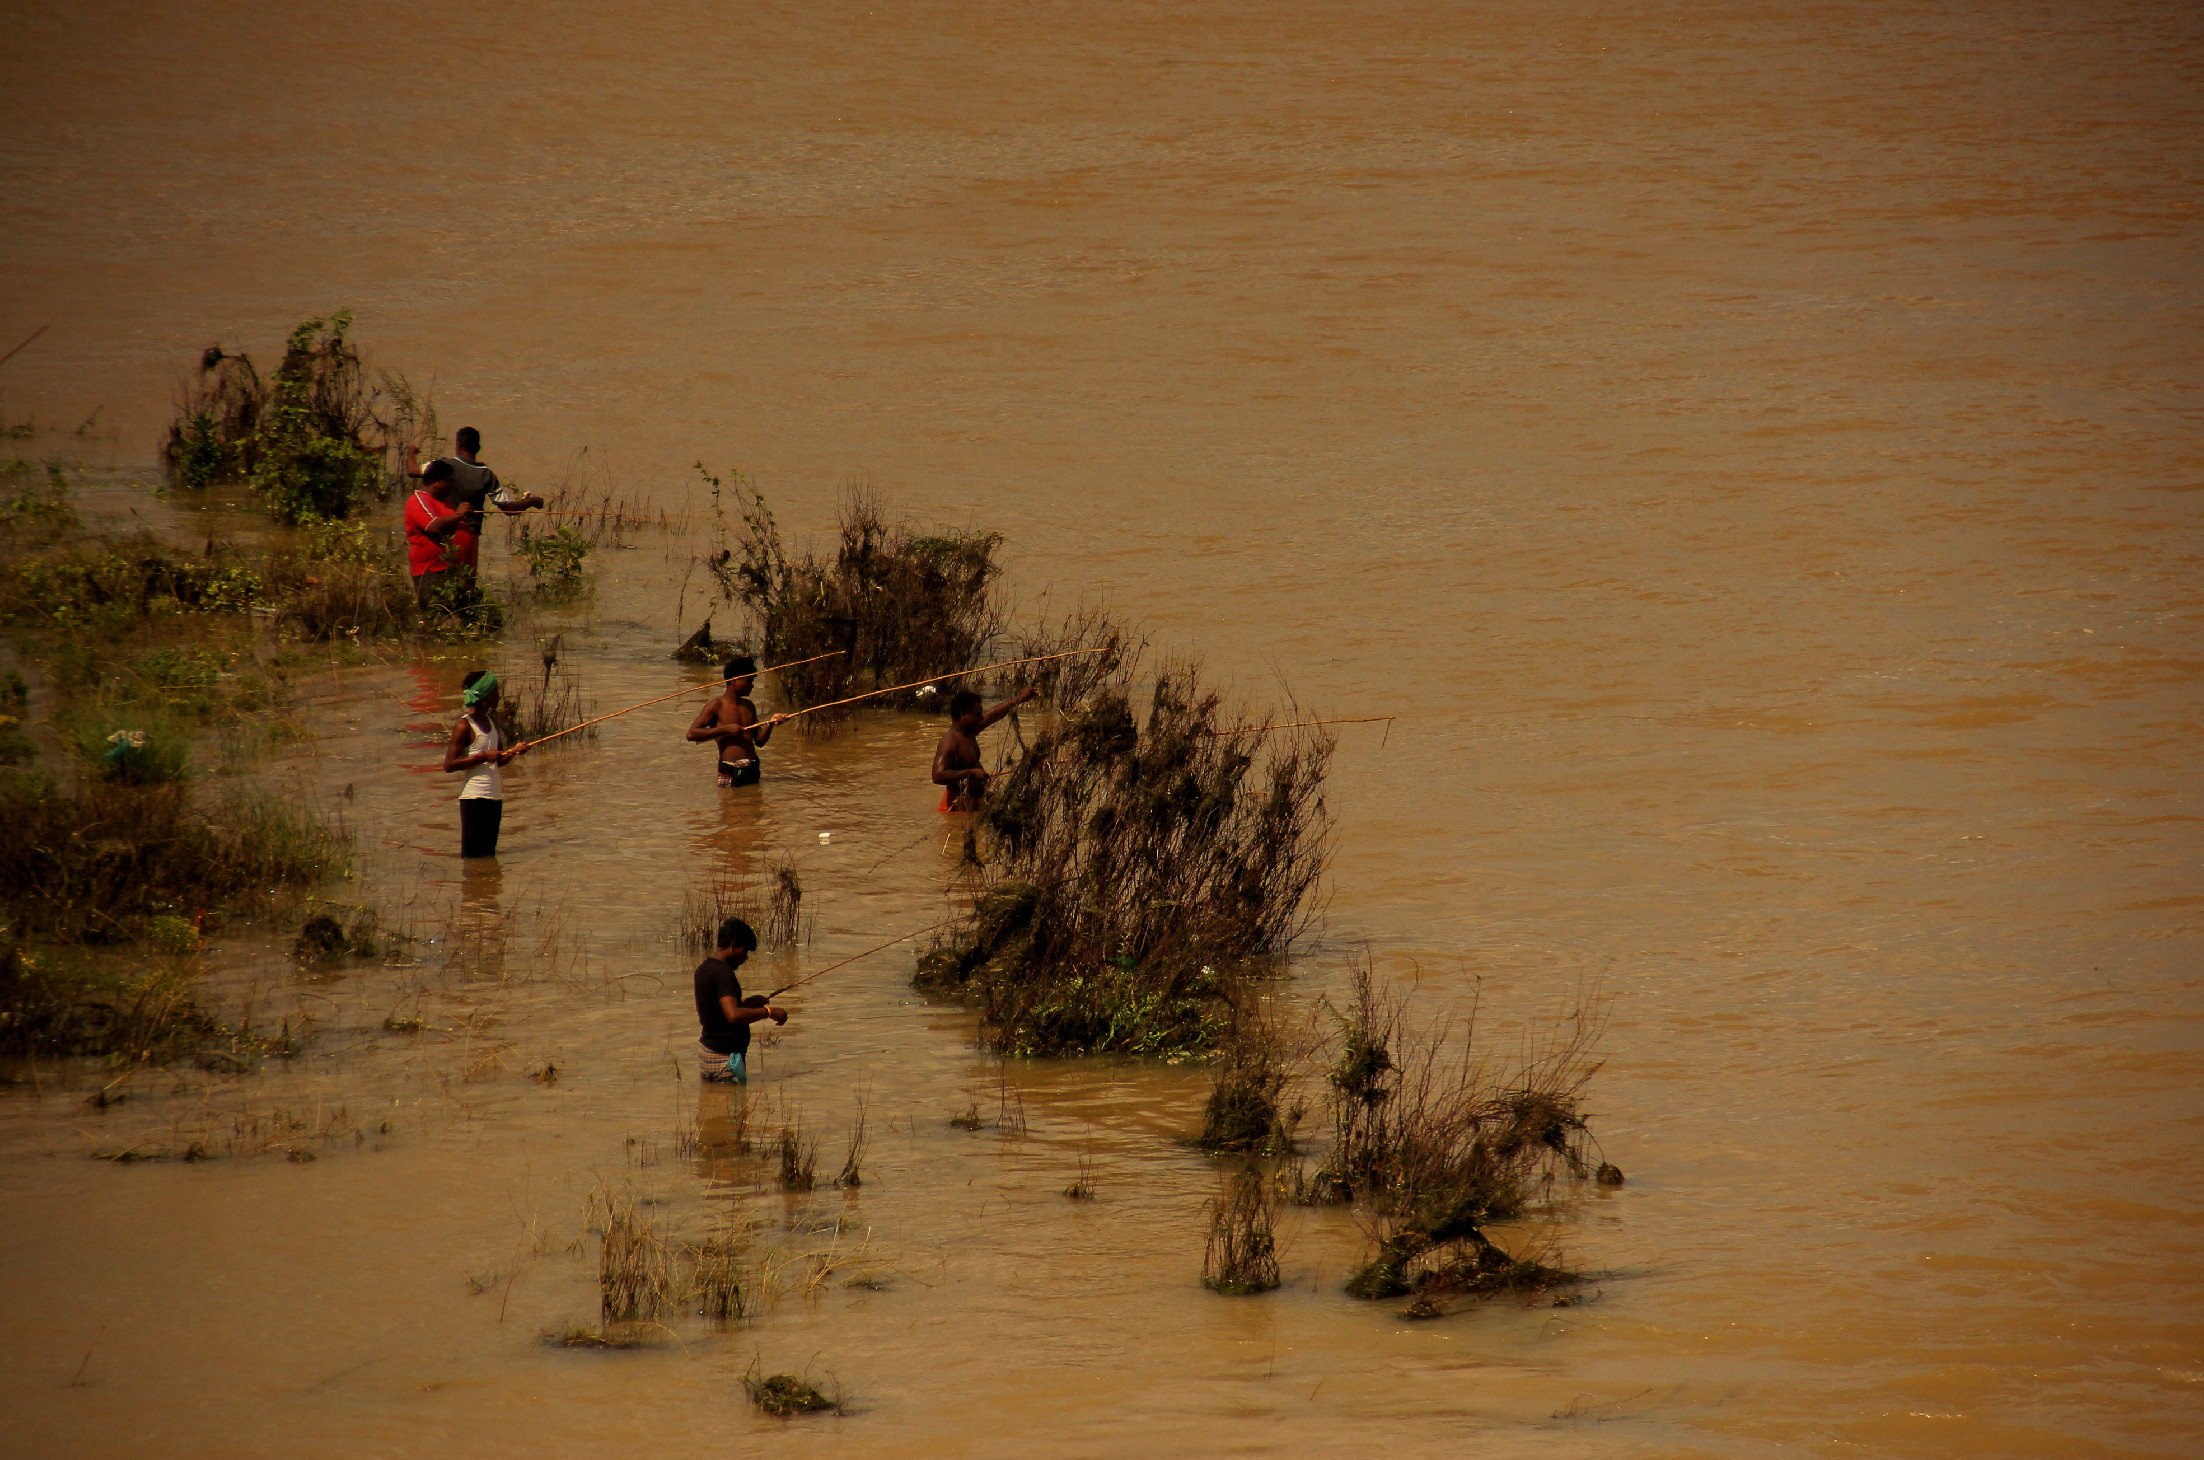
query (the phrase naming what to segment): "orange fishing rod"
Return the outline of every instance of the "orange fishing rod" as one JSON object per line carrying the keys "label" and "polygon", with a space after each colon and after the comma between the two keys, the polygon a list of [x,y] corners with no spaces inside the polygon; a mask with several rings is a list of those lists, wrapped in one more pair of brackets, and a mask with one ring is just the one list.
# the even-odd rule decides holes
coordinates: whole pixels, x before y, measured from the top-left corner
{"label": "orange fishing rod", "polygon": [[806,975],[763,996],[768,1003],[780,995],[833,971],[897,944],[950,925],[960,919],[953,917],[895,938]]}
{"label": "orange fishing rod", "polygon": [[[723,688],[734,681],[730,679],[687,687],[577,724],[527,743],[530,749],[583,729],[646,707],[691,694],[707,688]],[[839,655],[845,651],[831,651],[808,659],[765,667],[755,673],[764,674],[799,666]]]}
{"label": "orange fishing rod", "polygon": [[854,696],[772,716],[776,724],[818,711],[855,703],[879,696],[922,687],[946,680],[1024,664],[1039,663],[1091,654],[1113,652],[1116,646],[1112,645],[1041,656],[1032,656],[931,676],[925,679],[875,690]]}

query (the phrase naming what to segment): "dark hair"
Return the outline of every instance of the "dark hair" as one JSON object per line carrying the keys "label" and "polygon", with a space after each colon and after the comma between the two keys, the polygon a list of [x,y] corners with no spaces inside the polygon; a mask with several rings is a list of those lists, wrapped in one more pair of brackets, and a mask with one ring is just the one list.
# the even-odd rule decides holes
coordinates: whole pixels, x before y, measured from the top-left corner
{"label": "dark hair", "polygon": [[724,921],[718,930],[716,948],[738,947],[755,952],[758,945],[757,935],[745,920],[731,917]]}
{"label": "dark hair", "polygon": [[955,693],[950,699],[948,708],[950,717],[956,719],[971,711],[982,709],[984,703],[980,694],[970,690],[963,690]]}
{"label": "dark hair", "polygon": [[729,679],[747,676],[754,676],[757,672],[757,666],[754,659],[747,655],[736,655],[729,658],[723,666],[725,677]]}
{"label": "dark hair", "polygon": [[423,483],[430,483],[454,477],[454,470],[450,462],[444,459],[438,459],[430,462],[423,470],[422,476]]}
{"label": "dark hair", "polygon": [[485,675],[488,671],[478,669],[467,672],[463,677],[461,683],[462,689],[469,688]]}
{"label": "dark hair", "polygon": [[475,427],[467,426],[459,429],[455,434],[454,441],[457,448],[471,452],[479,451],[481,442],[480,433]]}

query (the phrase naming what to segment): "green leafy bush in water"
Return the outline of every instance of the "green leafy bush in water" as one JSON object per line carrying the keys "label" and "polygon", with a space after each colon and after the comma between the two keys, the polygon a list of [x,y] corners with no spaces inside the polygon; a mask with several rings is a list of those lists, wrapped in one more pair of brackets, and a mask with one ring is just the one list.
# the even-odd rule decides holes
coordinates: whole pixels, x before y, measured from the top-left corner
{"label": "green leafy bush in water", "polygon": [[176,1056],[226,1032],[196,1004],[194,972],[187,962],[165,960],[150,966],[74,949],[34,949],[0,935],[0,1052],[60,1055],[106,1055],[133,1063]]}
{"label": "green leafy bush in water", "polygon": [[1122,676],[1096,684],[1082,703],[1065,708],[991,784],[976,823],[970,852],[997,881],[976,902],[970,919],[920,958],[917,984],[978,1003],[997,1049],[1043,1055],[1112,1051],[1175,1056],[1209,1049],[1227,1026],[1232,994],[1303,928],[1325,860],[1329,825],[1321,797],[1332,742],[1306,730],[1278,731],[1230,718],[1191,665],[1173,663],[1156,675],[1146,725],[1136,725]]}
{"label": "green leafy bush in water", "polygon": [[0,567],[0,620],[24,622],[65,631],[120,632],[148,614],[197,612],[242,613],[268,602],[272,596],[263,576],[246,566],[218,559],[180,556],[146,536],[109,544],[68,546],[45,553],[17,557]]}
{"label": "green leafy bush in water", "polygon": [[[113,542],[68,544],[0,561],[0,619],[82,636],[120,636],[151,617],[173,614],[264,612],[288,632],[312,640],[393,632],[410,627],[417,618],[410,583],[394,552],[372,542],[360,524],[315,523],[305,547],[272,549],[253,566],[225,558],[183,555],[145,536]],[[470,635],[496,632],[503,619],[495,604],[477,604],[460,609],[451,616]],[[311,556],[326,548],[332,556]]]}
{"label": "green leafy bush in water", "polygon": [[382,448],[363,439],[375,426],[373,393],[364,385],[359,357],[346,338],[351,316],[343,310],[330,320],[311,319],[294,330],[253,436],[247,480],[278,520],[292,523],[348,517],[356,503],[382,493]]}
{"label": "green leafy bush in water", "polygon": [[531,575],[538,580],[540,591],[553,596],[571,595],[582,586],[585,563],[592,547],[586,537],[570,525],[561,525],[551,532],[538,532],[528,525],[520,527],[515,549],[528,562]]}
{"label": "green leafy bush in water", "polygon": [[397,443],[422,441],[435,433],[433,413],[399,376],[386,374],[372,382],[349,336],[350,311],[331,316],[307,320],[293,330],[276,373],[264,382],[248,356],[212,347],[203,354],[196,377],[188,384],[163,452],[170,478],[179,488],[197,489],[229,481],[247,481],[278,520],[291,523],[347,518],[367,497],[386,498],[400,479],[388,464]]}

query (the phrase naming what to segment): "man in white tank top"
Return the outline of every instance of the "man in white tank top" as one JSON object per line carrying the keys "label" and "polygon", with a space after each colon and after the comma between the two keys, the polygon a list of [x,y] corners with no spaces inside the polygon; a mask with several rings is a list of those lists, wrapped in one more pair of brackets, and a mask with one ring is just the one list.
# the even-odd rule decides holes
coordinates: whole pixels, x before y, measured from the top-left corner
{"label": "man in white tank top", "polygon": [[502,816],[502,767],[530,748],[525,741],[507,750],[492,715],[501,698],[495,674],[475,669],[462,680],[462,699],[467,711],[455,725],[447,747],[443,768],[447,773],[468,772],[460,793],[462,859],[495,856]]}

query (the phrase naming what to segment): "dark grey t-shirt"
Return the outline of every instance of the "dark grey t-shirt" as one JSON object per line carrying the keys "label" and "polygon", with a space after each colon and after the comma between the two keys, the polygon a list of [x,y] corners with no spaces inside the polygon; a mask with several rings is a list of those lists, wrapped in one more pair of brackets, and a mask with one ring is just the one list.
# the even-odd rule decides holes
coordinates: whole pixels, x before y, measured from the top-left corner
{"label": "dark grey t-shirt", "polygon": [[751,1029],[748,1023],[737,1024],[728,1020],[719,1001],[722,995],[731,996],[739,1007],[744,996],[736,971],[718,958],[706,958],[697,968],[694,976],[695,998],[700,1025],[700,1041],[705,1047],[722,1054],[747,1053],[751,1040]]}
{"label": "dark grey t-shirt", "polygon": [[452,502],[464,510],[481,513],[487,499],[500,491],[501,485],[494,471],[485,465],[465,461],[455,456],[442,458],[453,470]]}

